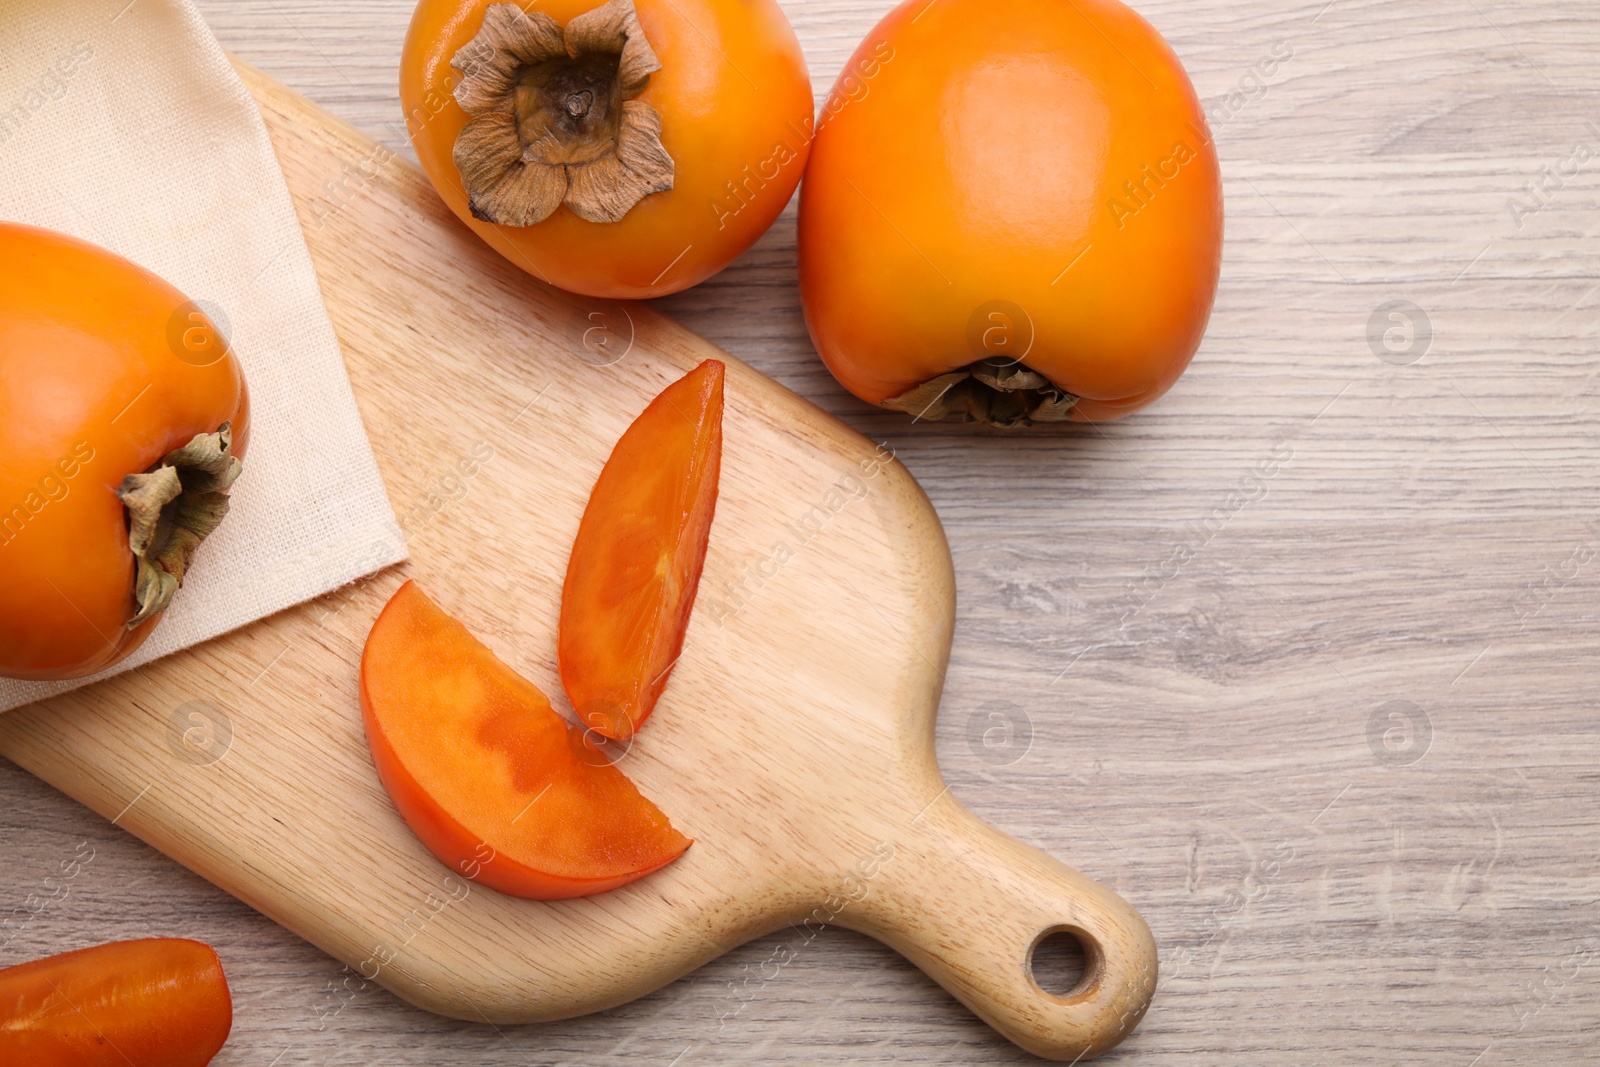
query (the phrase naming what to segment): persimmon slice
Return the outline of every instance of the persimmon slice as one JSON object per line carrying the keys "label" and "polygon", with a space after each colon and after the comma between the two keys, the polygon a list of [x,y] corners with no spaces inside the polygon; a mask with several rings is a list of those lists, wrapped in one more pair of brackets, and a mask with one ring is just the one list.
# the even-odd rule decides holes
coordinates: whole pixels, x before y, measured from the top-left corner
{"label": "persimmon slice", "polygon": [[0,970],[0,1063],[17,1067],[147,1067],[205,1067],[226,1043],[232,1024],[232,1000],[219,958],[211,947],[191,940],[159,938],[121,942],[86,948]]}
{"label": "persimmon slice", "polygon": [[590,496],[568,564],[560,615],[559,662],[562,683],[580,720],[605,737],[630,738],[651,714],[682,648],[703,565],[717,497],[721,461],[724,363],[709,359],[662,392],[635,420],[614,448]]}
{"label": "persimmon slice", "polygon": [[363,653],[360,676],[361,705],[369,744],[379,776],[402,816],[432,853],[457,873],[510,895],[548,900],[585,896],[623,886],[672,862],[691,844],[617,767],[585,740],[585,732],[556,713],[543,693],[501,660],[409,580],[397,591],[374,624]]}

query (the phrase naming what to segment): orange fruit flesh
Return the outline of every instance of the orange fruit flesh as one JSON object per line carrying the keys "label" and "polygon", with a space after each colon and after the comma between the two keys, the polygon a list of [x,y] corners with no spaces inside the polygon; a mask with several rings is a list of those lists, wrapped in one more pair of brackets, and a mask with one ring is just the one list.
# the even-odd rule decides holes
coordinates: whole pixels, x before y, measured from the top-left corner
{"label": "orange fruit flesh", "polygon": [[704,562],[717,497],[721,455],[725,366],[709,359],[663,391],[635,420],[615,446],[590,496],[569,561],[562,597],[559,653],[561,681],[580,720],[608,738],[630,738],[651,714],[682,648]]}
{"label": "orange fruit flesh", "polygon": [[408,580],[385,607],[368,638],[361,667],[361,700],[369,741],[380,777],[404,818],[434,855],[458,873],[512,895],[551,899],[586,895],[626,884],[675,860],[691,844],[621,771],[584,740],[584,732],[556,713],[543,693],[515,672]]}
{"label": "orange fruit flesh", "polygon": [[232,1027],[232,1000],[219,958],[209,946],[191,940],[156,938],[107,944],[78,950],[0,970],[0,1063],[28,1067],[124,1067],[128,1064],[159,1064],[163,1067],[205,1067],[226,1043]]}

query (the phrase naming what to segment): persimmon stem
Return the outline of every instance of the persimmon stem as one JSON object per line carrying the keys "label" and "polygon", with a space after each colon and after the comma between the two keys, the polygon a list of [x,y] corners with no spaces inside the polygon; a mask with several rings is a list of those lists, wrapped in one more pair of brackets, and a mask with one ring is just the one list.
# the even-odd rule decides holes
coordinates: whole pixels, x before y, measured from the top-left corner
{"label": "persimmon stem", "polygon": [[224,421],[216,432],[197,435],[185,445],[169,453],[148,471],[127,476],[115,491],[127,510],[130,549],[136,558],[134,590],[138,611],[125,623],[130,630],[166,610],[180,586],[200,544],[218,527],[229,509],[229,489],[242,471],[242,461],[232,454],[232,424]]}
{"label": "persimmon stem", "polygon": [[571,19],[564,28],[543,12],[527,12],[513,2],[490,3],[478,33],[452,57],[452,67],[461,77],[452,94],[468,118],[452,150],[475,219],[519,228],[543,221],[563,205],[587,222],[618,222],[644,197],[673,188],[676,165],[661,142],[661,116],[639,96],[662,65],[644,35],[632,0],[613,0]]}
{"label": "persimmon stem", "polygon": [[1040,374],[1015,361],[986,359],[934,378],[898,396],[883,401],[883,406],[913,414],[919,419],[933,421],[954,418],[1006,428],[1023,427],[1033,423],[1067,421],[1078,397],[1061,389]]}

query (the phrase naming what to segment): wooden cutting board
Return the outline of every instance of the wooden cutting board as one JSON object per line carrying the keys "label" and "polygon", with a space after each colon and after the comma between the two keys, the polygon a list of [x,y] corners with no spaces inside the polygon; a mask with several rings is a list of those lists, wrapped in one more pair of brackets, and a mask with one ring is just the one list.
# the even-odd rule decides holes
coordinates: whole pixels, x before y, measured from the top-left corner
{"label": "wooden cutting board", "polygon": [[[0,717],[0,752],[414,1004],[452,1017],[497,1023],[547,1021],[604,1009],[643,995],[747,940],[783,926],[841,925],[877,937],[903,953],[1006,1036],[1036,1054],[1071,1059],[1111,1048],[1141,1019],[1156,984],[1155,946],[1144,922],[1124,900],[1061,863],[982,824],[952,799],[935,765],[933,725],[953,628],[954,588],[949,550],[928,499],[891,453],[646,307],[573,297],[541,285],[497,256],[455,221],[419,173],[389,151],[259,73],[240,67],[261,106],[297,207],[391,501],[410,539],[410,563],[128,675]],[[730,363],[721,496],[696,614],[670,685],[649,726],[620,757],[634,780],[696,843],[679,863],[610,895],[553,904],[513,899],[467,882],[428,855],[389,804],[368,756],[357,704],[357,664],[367,629],[397,585],[411,576],[515,667],[559,700],[555,655],[560,582],[587,493],[615,440],[650,397],[704,357]],[[1060,930],[1084,944],[1085,978],[1064,996],[1044,992],[1031,977],[1033,947]]]}

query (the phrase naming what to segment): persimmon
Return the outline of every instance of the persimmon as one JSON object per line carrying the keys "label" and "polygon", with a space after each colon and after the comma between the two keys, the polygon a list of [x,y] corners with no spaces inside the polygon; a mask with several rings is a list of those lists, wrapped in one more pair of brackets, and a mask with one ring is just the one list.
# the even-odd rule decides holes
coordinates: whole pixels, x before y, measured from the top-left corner
{"label": "persimmon", "polygon": [[823,110],[801,194],[798,240],[803,304],[812,339],[828,368],[850,391],[868,402],[926,419],[952,416],[1010,426],[1042,421],[1115,419],[1151,403],[1177,381],[1199,345],[1213,302],[1220,267],[1223,215],[1219,168],[1201,106],[1180,61],[1155,29],[1118,0],[937,0],[908,0],[885,17],[861,44]]}
{"label": "persimmon", "polygon": [[121,942],[75,951],[0,970],[0,1063],[41,1067],[200,1067],[210,1063],[228,1039],[232,1024],[232,1001],[220,960],[210,947],[192,940],[159,938]]}
{"label": "persimmon", "polygon": [[805,166],[814,108],[807,69],[796,35],[775,0],[544,0],[522,4],[481,0],[422,0],[415,11],[402,56],[400,92],[418,161],[446,203],[471,228],[518,266],[555,285],[585,295],[614,298],[653,298],[696,284],[728,265],[767,229],[789,200]]}
{"label": "persimmon", "polygon": [[414,581],[407,581],[387,604],[368,636],[360,668],[360,699],[369,745],[382,783],[410,828],[439,860],[461,875],[513,896],[561,900],[607,891],[630,883],[676,860],[691,844],[606,756],[586,739],[585,731],[558,715],[542,692],[507,665],[423,593]]}
{"label": "persimmon", "polygon": [[649,717],[680,654],[703,567],[719,487],[725,364],[709,359],[659,394],[621,436],[592,490],[571,552],[563,589],[560,620],[559,659],[562,683],[579,719],[604,736],[621,740],[632,736]]}
{"label": "persimmon", "polygon": [[70,678],[97,672],[121,660],[145,640],[178,589],[201,541],[221,522],[249,440],[248,397],[243,371],[225,337],[201,309],[166,281],[118,256],[72,237],[22,225],[0,225],[0,459],[0,676],[30,679]]}

